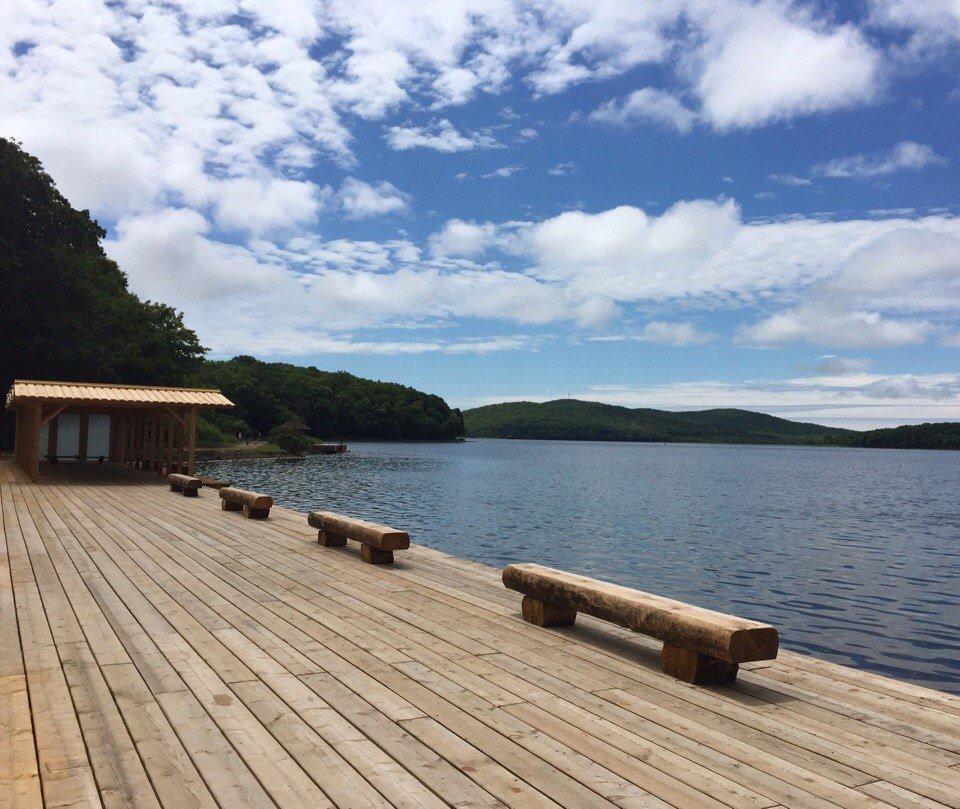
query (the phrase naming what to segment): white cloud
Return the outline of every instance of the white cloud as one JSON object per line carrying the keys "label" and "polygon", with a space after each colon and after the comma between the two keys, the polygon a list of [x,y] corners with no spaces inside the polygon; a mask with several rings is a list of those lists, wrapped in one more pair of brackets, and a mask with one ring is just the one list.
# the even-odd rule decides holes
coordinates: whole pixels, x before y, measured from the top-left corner
{"label": "white cloud", "polygon": [[702,345],[714,339],[714,335],[699,331],[691,322],[677,322],[651,321],[645,325],[641,332],[637,335],[637,339],[641,341],[678,347],[696,345]]}
{"label": "white cloud", "polygon": [[280,265],[268,260],[261,260],[244,248],[225,244],[206,238],[210,226],[201,215],[188,208],[165,210],[119,221],[117,238],[105,243],[106,251],[128,274],[132,290],[143,297],[168,302],[190,303],[196,300],[217,300],[239,295],[256,295],[286,277]]}
{"label": "white cloud", "polygon": [[519,135],[522,139],[529,140],[536,139],[539,135],[536,129],[531,128],[527,127],[520,130]]}
{"label": "white cloud", "polygon": [[499,336],[467,340],[451,343],[444,346],[445,353],[456,354],[485,354],[494,352],[518,350],[528,347],[532,342],[527,335],[511,335],[509,336]]}
{"label": "white cloud", "polygon": [[482,175],[483,178],[508,178],[514,174],[523,170],[523,166],[515,164],[500,167],[488,173]]}
{"label": "white cloud", "polygon": [[901,346],[922,343],[931,330],[930,324],[921,320],[898,320],[885,318],[875,311],[848,311],[843,308],[823,307],[806,305],[776,313],[754,325],[740,329],[740,340],[761,345],[773,345],[800,341],[822,345],[860,348]]}
{"label": "white cloud", "polygon": [[337,203],[349,218],[361,219],[384,215],[408,212],[410,205],[410,197],[387,181],[371,184],[349,176],[344,182],[337,194]]}
{"label": "white cloud", "polygon": [[911,56],[921,57],[960,41],[960,7],[955,0],[871,0],[870,4],[872,21],[875,25],[907,32],[909,39],[907,50]]}
{"label": "white cloud", "polygon": [[768,179],[783,186],[794,187],[803,187],[812,185],[812,181],[808,178],[789,174],[779,174],[776,173],[768,175]]}
{"label": "white cloud", "polygon": [[547,173],[556,176],[564,176],[575,173],[579,170],[579,166],[574,161],[564,161],[557,164],[547,170]]}
{"label": "white cloud", "polygon": [[490,133],[481,131],[462,133],[447,119],[442,119],[427,126],[394,126],[387,128],[385,138],[392,149],[400,151],[418,148],[426,148],[445,153],[453,153],[480,149],[499,148],[503,146]]}
{"label": "white cloud", "polygon": [[880,87],[880,55],[853,24],[833,26],[813,17],[805,8],[771,0],[754,4],[728,3],[701,6],[704,43],[690,61],[694,88],[702,102],[702,116],[719,129],[750,127],[797,116],[843,108],[871,101]]}
{"label": "white cloud", "polygon": [[910,141],[903,141],[889,151],[869,155],[860,154],[842,158],[836,158],[814,166],[813,171],[824,176],[838,178],[869,178],[888,175],[901,170],[917,170],[946,162],[930,146]]}
{"label": "white cloud", "polygon": [[631,93],[621,99],[612,99],[604,103],[588,115],[589,119],[596,122],[620,126],[626,126],[643,122],[653,123],[686,134],[691,130],[697,119],[696,113],[688,109],[673,94],[653,88],[642,88]]}
{"label": "white cloud", "polygon": [[496,233],[496,227],[490,223],[479,224],[458,219],[454,219],[446,222],[440,231],[430,236],[429,241],[431,254],[438,257],[457,256],[462,256],[474,258],[482,254],[491,243]]}

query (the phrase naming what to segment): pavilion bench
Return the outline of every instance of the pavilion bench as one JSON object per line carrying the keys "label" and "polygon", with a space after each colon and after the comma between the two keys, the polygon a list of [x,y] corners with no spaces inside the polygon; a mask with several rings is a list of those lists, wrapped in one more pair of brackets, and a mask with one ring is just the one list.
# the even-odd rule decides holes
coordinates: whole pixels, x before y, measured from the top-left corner
{"label": "pavilion bench", "polygon": [[171,491],[179,491],[185,496],[192,497],[196,497],[202,485],[200,478],[177,473],[168,474],[168,480]]}
{"label": "pavilion bench", "polygon": [[512,564],[503,569],[502,579],[506,587],[523,594],[522,615],[525,620],[543,627],[573,625],[578,611],[663,641],[661,659],[664,672],[688,683],[701,684],[732,683],[736,678],[740,663],[776,659],[778,647],[778,632],[773,626],[724,614],[629,588],[534,564]]}
{"label": "pavilion bench", "polygon": [[315,511],[308,514],[308,525],[318,529],[318,540],[321,545],[327,547],[343,547],[349,539],[361,543],[361,552],[363,561],[372,564],[388,564],[394,561],[394,551],[408,549],[410,545],[409,534],[386,526],[325,511]]}
{"label": "pavilion bench", "polygon": [[222,487],[219,491],[222,509],[226,511],[241,511],[245,518],[261,519],[269,517],[269,512],[274,503],[272,497],[265,495],[231,487]]}

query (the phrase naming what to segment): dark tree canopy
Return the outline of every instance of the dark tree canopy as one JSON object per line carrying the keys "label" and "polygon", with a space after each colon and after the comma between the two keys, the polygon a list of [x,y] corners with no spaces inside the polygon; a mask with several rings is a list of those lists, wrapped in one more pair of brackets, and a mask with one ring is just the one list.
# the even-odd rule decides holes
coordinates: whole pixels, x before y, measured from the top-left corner
{"label": "dark tree canopy", "polygon": [[463,436],[463,421],[459,410],[451,409],[442,398],[398,384],[367,380],[345,372],[334,372],[282,363],[265,363],[248,356],[238,356],[230,361],[206,361],[197,378],[198,383],[216,387],[238,405],[234,415],[243,419],[253,431],[265,435],[274,427],[295,418],[302,419],[312,435],[327,438],[370,438],[392,440],[448,440]]}
{"label": "dark tree canopy", "polygon": [[[86,212],[73,209],[36,158],[23,151],[17,143],[0,137],[0,287],[3,291],[4,316],[0,320],[0,389],[5,393],[15,377],[138,383],[176,384],[200,367],[204,351],[195,333],[184,325],[181,315],[169,306],[142,300],[128,291],[126,275],[105,254],[100,243],[106,232]],[[4,445],[9,445],[9,418],[4,419]]]}

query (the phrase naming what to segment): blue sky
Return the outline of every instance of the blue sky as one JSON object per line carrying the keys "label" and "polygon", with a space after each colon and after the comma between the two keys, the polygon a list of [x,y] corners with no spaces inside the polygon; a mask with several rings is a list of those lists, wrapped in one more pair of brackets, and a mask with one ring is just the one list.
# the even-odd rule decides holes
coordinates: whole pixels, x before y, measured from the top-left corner
{"label": "blue sky", "polygon": [[127,271],[135,292],[179,306],[216,358],[244,353],[402,382],[441,394],[454,405],[574,396],[631,405],[675,408],[741,406],[812,421],[859,426],[960,418],[960,126],[960,10],[952,0],[870,0],[847,4],[690,0],[528,3],[493,0],[425,2],[125,2],[0,0],[0,134],[17,138],[42,160],[73,204],[90,209],[108,230],[107,250]]}

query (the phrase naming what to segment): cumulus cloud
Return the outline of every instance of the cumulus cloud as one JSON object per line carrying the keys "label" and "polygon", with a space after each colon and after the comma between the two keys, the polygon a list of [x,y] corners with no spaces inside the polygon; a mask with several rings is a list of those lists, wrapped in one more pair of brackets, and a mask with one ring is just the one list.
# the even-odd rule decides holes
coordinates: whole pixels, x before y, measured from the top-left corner
{"label": "cumulus cloud", "polygon": [[452,219],[445,223],[441,230],[429,237],[430,252],[437,257],[460,256],[474,258],[482,254],[491,243],[496,233],[496,226],[491,223],[479,224],[458,219]]}
{"label": "cumulus cloud", "polygon": [[741,341],[765,345],[774,345],[793,342],[804,342],[828,346],[839,346],[859,348],[900,346],[921,343],[931,331],[930,323],[922,320],[902,320],[886,318],[877,312],[867,311],[851,311],[827,306],[805,305],[776,313],[751,326],[740,329],[739,336]]}
{"label": "cumulus cloud", "polygon": [[692,129],[697,117],[696,113],[685,107],[680,100],[670,93],[652,88],[642,88],[631,93],[621,99],[612,99],[604,103],[589,114],[588,118],[595,122],[620,126],[627,126],[641,122],[653,123],[686,134]]}
{"label": "cumulus cloud", "polygon": [[349,218],[362,219],[383,215],[408,212],[410,205],[410,197],[387,181],[371,184],[349,176],[345,181],[337,193],[337,204]]}
{"label": "cumulus cloud", "polygon": [[446,153],[450,153],[503,147],[490,132],[479,131],[462,133],[446,118],[425,126],[392,126],[387,129],[385,135],[387,142],[394,150],[401,151],[418,148],[424,148]]}
{"label": "cumulus cloud", "polygon": [[718,129],[750,127],[795,116],[834,110],[867,102],[873,99],[880,87],[880,55],[853,24],[831,26],[801,7],[769,0],[755,4],[733,3],[710,7],[703,17],[704,43],[692,59],[693,85],[702,102],[702,115]]}
{"label": "cumulus cloud", "polygon": [[870,178],[889,175],[901,170],[917,170],[946,162],[930,146],[910,141],[903,141],[889,151],[871,154],[859,154],[847,157],[833,159],[814,166],[813,171],[824,176],[838,178]]}

